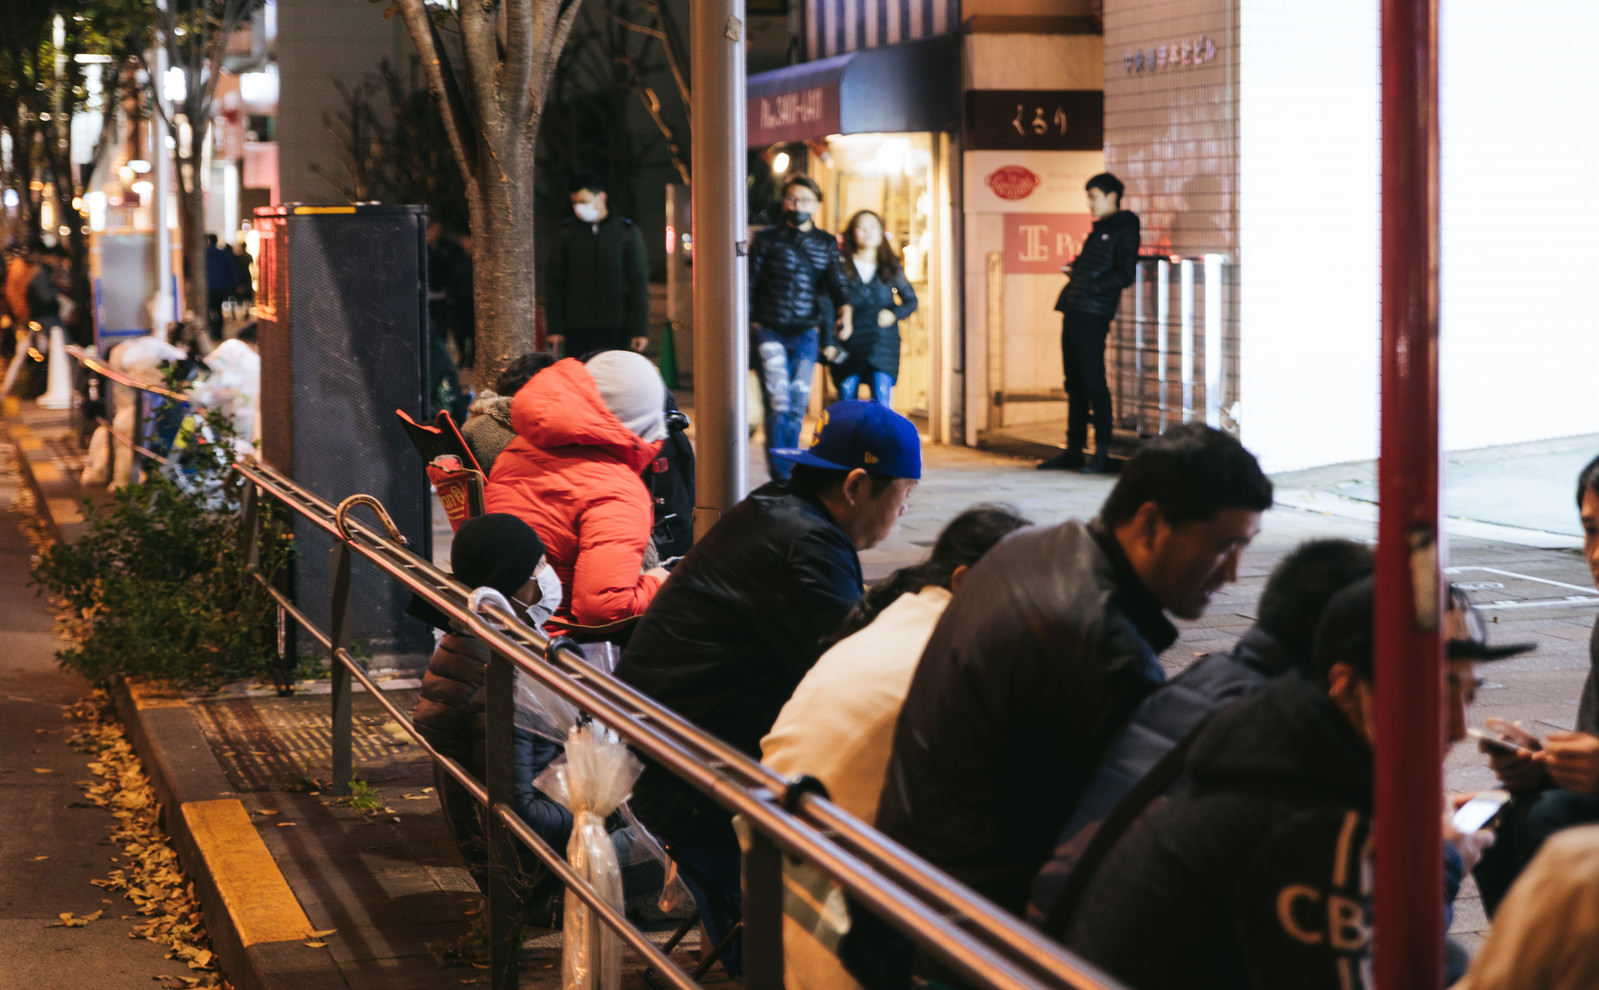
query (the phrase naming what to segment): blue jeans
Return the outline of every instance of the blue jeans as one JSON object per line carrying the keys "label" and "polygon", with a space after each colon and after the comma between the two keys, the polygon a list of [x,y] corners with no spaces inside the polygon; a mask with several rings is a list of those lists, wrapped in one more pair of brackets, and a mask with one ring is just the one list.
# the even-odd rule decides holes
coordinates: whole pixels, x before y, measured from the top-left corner
{"label": "blue jeans", "polygon": [[[870,372],[871,400],[886,407],[890,406],[892,390],[895,381],[893,377],[884,372],[874,370]],[[855,374],[846,377],[839,384],[840,397],[845,400],[856,400],[863,375]]]}
{"label": "blue jeans", "polygon": [[770,478],[785,482],[793,466],[772,456],[772,450],[798,447],[803,418],[807,408],[819,349],[819,330],[814,327],[786,333],[763,326],[752,328],[759,362],[759,377],[765,412],[765,446]]}

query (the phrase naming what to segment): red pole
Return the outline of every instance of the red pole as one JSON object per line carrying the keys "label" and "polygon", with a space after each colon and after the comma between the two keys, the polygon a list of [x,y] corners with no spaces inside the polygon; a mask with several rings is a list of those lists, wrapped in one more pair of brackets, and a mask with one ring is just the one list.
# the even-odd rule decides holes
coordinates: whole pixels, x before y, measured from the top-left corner
{"label": "red pole", "polygon": [[1381,432],[1378,483],[1380,512],[1375,619],[1377,734],[1375,777],[1375,962],[1377,987],[1383,990],[1428,990],[1442,986],[1441,724],[1443,663],[1438,625],[1440,608],[1438,356],[1438,183],[1437,0],[1382,0],[1382,307]]}

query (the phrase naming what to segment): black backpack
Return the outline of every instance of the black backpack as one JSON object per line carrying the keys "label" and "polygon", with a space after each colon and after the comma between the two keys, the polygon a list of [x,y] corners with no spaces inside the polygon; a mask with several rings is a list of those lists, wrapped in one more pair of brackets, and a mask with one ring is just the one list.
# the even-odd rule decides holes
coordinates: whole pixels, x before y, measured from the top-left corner
{"label": "black backpack", "polygon": [[693,447],[685,432],[690,424],[689,417],[678,409],[669,392],[666,401],[666,417],[668,434],[657,457],[644,471],[644,478],[652,498],[654,517],[652,540],[662,560],[687,554],[694,541],[693,516],[695,485],[695,461]]}

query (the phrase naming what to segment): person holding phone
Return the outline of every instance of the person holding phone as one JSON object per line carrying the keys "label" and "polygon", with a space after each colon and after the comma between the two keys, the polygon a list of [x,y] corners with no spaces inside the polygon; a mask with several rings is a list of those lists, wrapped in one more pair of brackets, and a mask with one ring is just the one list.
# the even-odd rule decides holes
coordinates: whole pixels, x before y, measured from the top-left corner
{"label": "person holding phone", "polygon": [[[1502,786],[1513,794],[1510,804],[1501,815],[1498,841],[1473,871],[1487,911],[1492,916],[1515,880],[1549,837],[1566,827],[1599,822],[1599,625],[1597,621],[1590,639],[1590,669],[1580,700],[1575,731],[1554,731],[1540,738],[1511,723],[1488,724],[1494,734],[1515,744],[1516,748],[1508,751],[1485,740],[1479,743]],[[1576,500],[1584,535],[1584,555],[1595,584],[1599,586],[1599,460],[1597,456],[1579,473]]]}

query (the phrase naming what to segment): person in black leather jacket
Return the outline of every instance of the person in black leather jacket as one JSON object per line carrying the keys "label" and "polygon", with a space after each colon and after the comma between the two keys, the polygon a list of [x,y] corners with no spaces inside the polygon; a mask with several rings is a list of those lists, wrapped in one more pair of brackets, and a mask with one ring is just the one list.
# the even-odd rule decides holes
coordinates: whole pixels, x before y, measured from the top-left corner
{"label": "person in black leather jacket", "polygon": [[[1078,887],[1085,878],[1072,878],[1090,842],[1112,812],[1205,719],[1225,705],[1256,692],[1278,676],[1310,670],[1312,637],[1325,605],[1339,590],[1371,574],[1375,560],[1371,547],[1348,540],[1313,540],[1300,545],[1274,568],[1261,595],[1256,621],[1230,650],[1208,654],[1144,699],[1101,761],[1056,842],[1055,849],[1031,885],[1028,919],[1043,928],[1069,886]],[[1177,789],[1182,779],[1174,777],[1166,792]],[[1149,808],[1161,799],[1153,796]]]}
{"label": "person in black leather jacket", "polygon": [[842,258],[835,236],[817,228],[811,220],[822,199],[819,187],[807,175],[791,174],[783,185],[783,223],[759,230],[750,241],[749,280],[751,347],[764,402],[767,463],[772,480],[787,480],[790,464],[772,454],[773,450],[797,447],[819,353],[821,326],[833,323],[830,306],[836,307],[843,326],[851,326],[852,313]]}
{"label": "person in black leather jacket", "polygon": [[[1044,470],[1082,469],[1083,473],[1102,473],[1107,469],[1113,422],[1104,355],[1111,319],[1115,316],[1123,289],[1132,284],[1141,235],[1138,215],[1120,208],[1125,186],[1111,173],[1100,173],[1086,183],[1089,212],[1096,220],[1076,259],[1068,267],[1069,280],[1058,296],[1055,309],[1063,314],[1061,344],[1068,405],[1067,449],[1037,466]],[[1092,459],[1084,460],[1090,413],[1093,419],[1095,444]]]}

